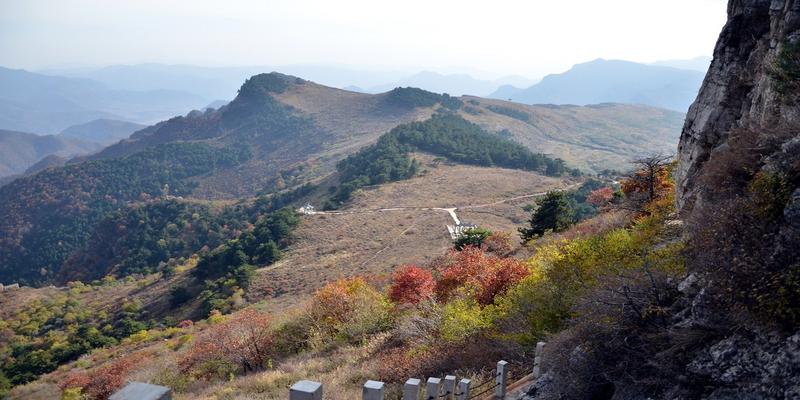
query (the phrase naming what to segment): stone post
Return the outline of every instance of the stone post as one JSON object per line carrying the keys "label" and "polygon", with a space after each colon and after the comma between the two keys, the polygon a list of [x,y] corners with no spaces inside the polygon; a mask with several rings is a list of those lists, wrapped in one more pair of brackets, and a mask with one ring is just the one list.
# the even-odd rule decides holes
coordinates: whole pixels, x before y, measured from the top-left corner
{"label": "stone post", "polygon": [[426,397],[425,395],[426,400],[431,400],[438,399],[441,387],[441,379],[432,377],[428,378],[426,388]]}
{"label": "stone post", "polygon": [[458,385],[458,389],[456,395],[456,400],[468,400],[469,398],[470,392],[471,380],[467,379],[462,379]]}
{"label": "stone post", "polygon": [[506,390],[508,374],[508,363],[502,360],[497,363],[496,382],[495,394],[496,398],[500,399],[504,399],[506,394]]}
{"label": "stone post", "polygon": [[289,400],[322,400],[323,389],[321,383],[307,380],[300,380],[290,387]]}
{"label": "stone post", "polygon": [[420,400],[421,380],[414,378],[409,378],[405,383],[403,389],[403,400]]}
{"label": "stone post", "polygon": [[362,400],[384,400],[384,384],[383,382],[368,380],[363,387],[363,391]]}
{"label": "stone post", "polygon": [[453,400],[455,391],[456,377],[451,375],[447,375],[444,379],[444,383],[443,387],[445,396],[444,397],[445,400]]}
{"label": "stone post", "polygon": [[534,379],[538,379],[541,375],[541,365],[544,347],[546,343],[539,341],[536,346],[534,363],[533,374]]}

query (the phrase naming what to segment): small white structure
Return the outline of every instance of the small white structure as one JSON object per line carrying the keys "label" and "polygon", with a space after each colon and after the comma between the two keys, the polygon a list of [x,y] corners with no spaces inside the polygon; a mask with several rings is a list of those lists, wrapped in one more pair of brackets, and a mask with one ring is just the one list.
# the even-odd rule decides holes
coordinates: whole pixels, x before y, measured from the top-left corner
{"label": "small white structure", "polygon": [[452,240],[455,240],[459,238],[464,235],[465,231],[472,229],[477,228],[477,224],[467,223],[460,223],[456,225],[447,225],[447,229],[450,235]]}
{"label": "small white structure", "polygon": [[302,214],[305,215],[312,215],[316,214],[316,210],[314,206],[307,202],[304,206],[300,207],[298,211]]}
{"label": "small white structure", "polygon": [[109,397],[109,400],[172,400],[172,392],[169,388],[161,386],[137,382],[132,382]]}

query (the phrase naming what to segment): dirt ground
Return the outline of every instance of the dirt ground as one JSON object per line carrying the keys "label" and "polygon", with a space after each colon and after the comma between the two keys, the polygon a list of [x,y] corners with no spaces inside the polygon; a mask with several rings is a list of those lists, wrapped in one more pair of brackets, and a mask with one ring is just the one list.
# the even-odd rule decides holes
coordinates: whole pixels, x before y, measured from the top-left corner
{"label": "dirt ground", "polygon": [[364,190],[356,195],[352,202],[337,214],[304,215],[295,242],[287,251],[284,259],[259,271],[249,295],[255,300],[263,298],[269,299],[268,308],[277,311],[296,304],[325,283],[339,278],[357,275],[371,276],[379,280],[385,279],[399,264],[426,264],[453,246],[446,227],[454,222],[446,210],[401,209],[393,210],[378,210],[388,208],[456,208],[459,220],[497,231],[512,232],[512,240],[516,243],[516,230],[529,218],[521,206],[534,201],[531,195],[575,184],[567,180],[542,176],[531,172],[498,168],[487,168],[439,163],[431,156],[416,154],[416,158],[422,162],[424,173],[417,177]]}

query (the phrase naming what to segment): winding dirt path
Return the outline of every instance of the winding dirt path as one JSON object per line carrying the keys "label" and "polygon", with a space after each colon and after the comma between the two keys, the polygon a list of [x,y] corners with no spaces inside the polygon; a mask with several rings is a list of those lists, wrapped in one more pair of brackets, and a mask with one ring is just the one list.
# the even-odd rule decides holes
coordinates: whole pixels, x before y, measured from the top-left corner
{"label": "winding dirt path", "polygon": [[[316,211],[306,215],[332,215],[355,214],[400,211],[443,211],[448,212],[456,225],[460,225],[461,221],[458,217],[456,211],[461,210],[470,210],[490,207],[502,204],[538,197],[545,195],[547,191],[534,193],[511,197],[493,202],[475,205],[467,205],[448,208],[438,207],[406,207],[402,206],[371,209],[362,209],[339,211]],[[577,183],[557,190],[570,190],[578,187],[581,183]]]}

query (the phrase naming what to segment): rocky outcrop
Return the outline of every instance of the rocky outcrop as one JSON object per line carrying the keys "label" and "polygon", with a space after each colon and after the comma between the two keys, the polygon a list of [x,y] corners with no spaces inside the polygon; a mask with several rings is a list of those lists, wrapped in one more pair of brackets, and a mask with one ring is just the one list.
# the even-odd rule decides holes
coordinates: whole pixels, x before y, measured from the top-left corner
{"label": "rocky outcrop", "polygon": [[624,316],[613,321],[618,325],[588,324],[574,318],[569,328],[549,338],[543,361],[545,375],[529,387],[522,400],[547,400],[585,398],[610,400],[679,399],[800,399],[800,0],[730,0],[728,8],[729,19],[719,38],[712,63],[695,103],[691,105],[680,141],[677,172],[677,201],[683,218],[687,276],[665,282],[665,287],[674,288],[674,295],[656,296],[670,303],[658,303],[664,326],[630,323]]}
{"label": "rocky outcrop", "polygon": [[730,0],[728,8],[728,21],[720,36],[714,52],[714,58],[695,103],[690,107],[680,141],[678,157],[679,163],[676,175],[678,186],[678,207],[685,209],[697,200],[702,200],[702,194],[696,180],[699,170],[709,158],[713,150],[725,146],[730,132],[734,129],[768,129],[778,127],[789,122],[800,121],[798,107],[782,102],[776,90],[771,74],[776,56],[786,42],[800,39],[800,0]]}

